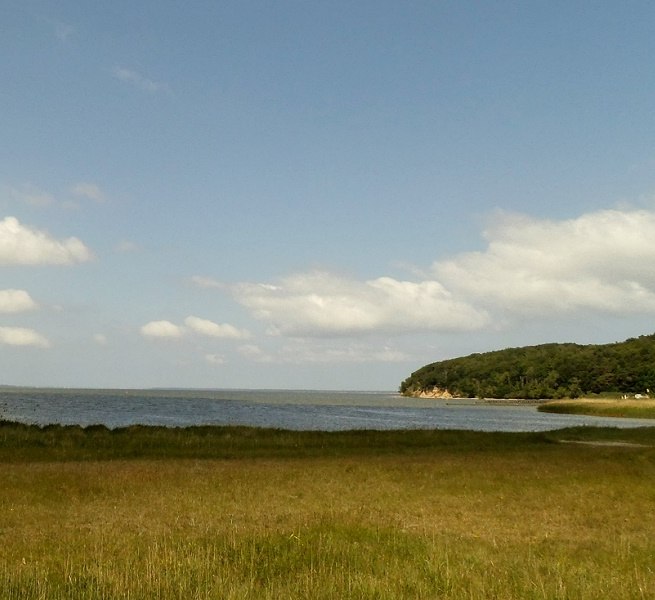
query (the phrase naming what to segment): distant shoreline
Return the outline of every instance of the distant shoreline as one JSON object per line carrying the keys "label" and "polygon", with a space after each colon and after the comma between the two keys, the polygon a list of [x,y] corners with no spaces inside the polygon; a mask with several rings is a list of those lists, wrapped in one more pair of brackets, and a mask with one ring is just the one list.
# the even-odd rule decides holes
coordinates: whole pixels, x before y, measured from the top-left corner
{"label": "distant shoreline", "polygon": [[541,404],[548,401],[543,400],[527,399],[515,399],[493,398],[460,398],[454,397],[452,398],[423,398],[432,402],[455,406],[466,405],[473,405],[477,406],[484,405],[521,406],[533,406]]}
{"label": "distant shoreline", "polygon": [[655,399],[643,398],[639,399],[587,398],[567,399],[473,398],[454,397],[437,391],[416,393],[406,396],[428,401],[435,404],[447,406],[479,406],[483,405],[506,406],[536,406],[539,411],[549,413],[622,418],[636,418],[655,419]]}

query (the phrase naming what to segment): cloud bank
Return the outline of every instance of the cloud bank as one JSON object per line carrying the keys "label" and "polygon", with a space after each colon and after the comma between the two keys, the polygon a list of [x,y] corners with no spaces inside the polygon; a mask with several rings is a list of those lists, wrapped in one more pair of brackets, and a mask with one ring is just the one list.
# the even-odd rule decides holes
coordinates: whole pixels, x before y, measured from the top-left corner
{"label": "cloud bank", "polygon": [[534,219],[526,216],[499,214],[493,224],[483,233],[489,244],[484,252],[467,253],[433,264],[433,274],[454,293],[475,303],[512,313],[548,315],[584,310],[619,314],[655,311],[655,213],[644,210],[632,211],[604,210],[561,222]]}
{"label": "cloud bank", "polygon": [[0,221],[0,265],[66,265],[85,262],[93,259],[93,254],[78,238],[72,237],[62,240],[56,240],[45,233],[22,225],[16,218],[9,216]]}
{"label": "cloud bank", "polygon": [[252,310],[255,317],[271,323],[271,332],[292,336],[332,336],[387,332],[391,333],[418,331],[425,329],[447,331],[469,331],[483,327],[488,321],[488,314],[456,298],[437,281],[408,282],[387,277],[361,282],[319,271],[290,276],[276,285],[242,283],[232,289],[238,302]]}
{"label": "cloud bank", "polygon": [[294,337],[351,336],[376,333],[402,334],[420,331],[457,332],[481,330],[515,318],[530,316],[548,318],[588,311],[620,316],[638,313],[655,314],[655,212],[646,210],[602,210],[564,221],[541,220],[522,215],[498,213],[483,234],[488,244],[484,251],[464,253],[434,263],[425,279],[417,282],[399,280],[389,277],[360,281],[321,271],[296,274],[275,283],[241,283],[232,287],[232,293],[238,302],[252,311],[253,316],[269,324],[269,333]]}

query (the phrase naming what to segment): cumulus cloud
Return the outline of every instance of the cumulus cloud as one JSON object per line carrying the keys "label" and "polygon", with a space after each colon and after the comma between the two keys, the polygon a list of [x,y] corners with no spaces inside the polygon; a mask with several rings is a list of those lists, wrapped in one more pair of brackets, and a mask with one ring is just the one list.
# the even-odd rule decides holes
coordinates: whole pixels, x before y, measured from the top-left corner
{"label": "cumulus cloud", "polygon": [[146,77],[134,70],[117,66],[111,71],[114,77],[119,80],[130,84],[141,90],[152,93],[158,92],[167,89],[167,85],[163,83],[155,81]]}
{"label": "cumulus cloud", "polygon": [[46,233],[24,226],[15,217],[7,217],[0,222],[0,265],[64,265],[89,261],[93,258],[93,254],[78,238],[72,237],[62,240],[57,240],[51,237]]}
{"label": "cumulus cloud", "polygon": [[144,325],[140,328],[141,334],[146,337],[155,338],[181,338],[184,334],[184,329],[166,320],[160,320],[158,321],[152,321]]}
{"label": "cumulus cloud", "polygon": [[166,320],[152,321],[141,327],[140,331],[144,336],[154,338],[180,338],[188,334],[195,334],[209,337],[227,339],[238,339],[242,340],[250,338],[250,333],[245,330],[239,329],[227,323],[219,324],[209,320],[193,316],[188,316],[184,321],[184,325],[178,325]]}
{"label": "cumulus cloud", "polygon": [[563,221],[540,220],[520,215],[500,214],[484,233],[489,245],[484,252],[465,253],[448,260],[436,262],[433,266],[434,275],[454,293],[479,305],[494,306],[510,312],[536,314],[550,314],[585,309],[616,313],[655,312],[655,213],[645,210],[622,211],[618,210],[604,210]]}
{"label": "cumulus cloud", "polygon": [[231,287],[235,299],[250,310],[255,317],[269,323],[269,333],[299,338],[425,331],[474,331],[527,316],[548,318],[584,311],[618,315],[655,313],[655,212],[647,210],[614,209],[598,211],[561,221],[537,219],[522,215],[497,213],[483,234],[488,244],[484,251],[463,253],[435,262],[419,281],[402,281],[389,277],[359,281],[320,271],[296,274],[274,283],[241,283]]}
{"label": "cumulus cloud", "polygon": [[31,346],[45,348],[49,347],[50,345],[49,341],[43,336],[32,329],[15,327],[0,327],[0,344],[15,346]]}
{"label": "cumulus cloud", "polygon": [[8,289],[6,290],[0,290],[0,313],[18,313],[36,309],[38,305],[25,290]]}
{"label": "cumulus cloud", "polygon": [[487,313],[455,298],[438,281],[409,282],[386,277],[361,282],[324,272],[317,271],[288,277],[276,285],[244,283],[234,286],[233,292],[238,302],[252,310],[255,317],[270,322],[271,331],[290,336],[322,336],[349,335],[380,332],[404,332],[425,330],[468,331],[480,328],[488,322]]}
{"label": "cumulus cloud", "polygon": [[218,324],[212,321],[192,316],[185,318],[185,324],[188,328],[196,333],[207,336],[220,338],[239,339],[246,339],[250,336],[247,331],[239,329],[229,324]]}

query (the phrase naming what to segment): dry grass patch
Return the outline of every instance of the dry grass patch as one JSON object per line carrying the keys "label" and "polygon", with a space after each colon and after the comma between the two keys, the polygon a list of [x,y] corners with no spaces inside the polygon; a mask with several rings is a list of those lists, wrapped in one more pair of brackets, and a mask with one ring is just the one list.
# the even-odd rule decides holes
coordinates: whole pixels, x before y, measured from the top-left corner
{"label": "dry grass patch", "polygon": [[569,399],[555,400],[544,403],[538,407],[539,411],[566,414],[580,414],[596,416],[626,417],[635,418],[655,418],[655,400],[646,398],[642,399],[628,399],[583,398],[579,399]]}

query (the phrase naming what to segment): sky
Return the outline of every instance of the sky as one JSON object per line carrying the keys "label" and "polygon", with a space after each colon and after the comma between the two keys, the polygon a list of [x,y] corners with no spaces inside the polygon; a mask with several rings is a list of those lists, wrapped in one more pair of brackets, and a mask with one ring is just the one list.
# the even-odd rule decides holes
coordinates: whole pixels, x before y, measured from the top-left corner
{"label": "sky", "polygon": [[655,5],[651,2],[568,2],[225,0],[80,2],[76,0],[5,0],[0,8],[0,384],[75,387],[158,387],[394,390],[413,371],[430,362],[502,348],[551,342],[608,343],[655,332]]}

